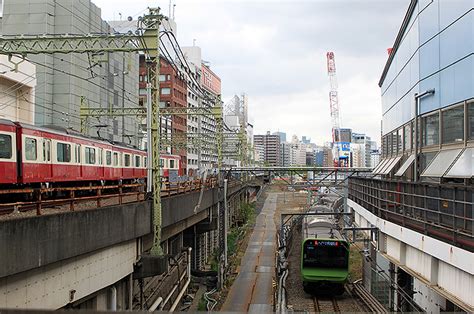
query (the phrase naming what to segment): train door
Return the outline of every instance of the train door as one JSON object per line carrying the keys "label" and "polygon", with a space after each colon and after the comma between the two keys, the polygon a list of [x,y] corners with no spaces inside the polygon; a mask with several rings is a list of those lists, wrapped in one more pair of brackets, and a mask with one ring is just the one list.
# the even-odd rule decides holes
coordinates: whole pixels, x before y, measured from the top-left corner
{"label": "train door", "polygon": [[43,138],[43,160],[45,175],[45,179],[47,180],[51,180],[53,175],[52,170],[52,146],[51,139],[49,139]]}
{"label": "train door", "polygon": [[82,179],[83,177],[83,171],[84,169],[82,165],[82,148],[81,144],[76,144],[75,156],[75,160],[77,164],[78,174],[77,172],[78,179]]}

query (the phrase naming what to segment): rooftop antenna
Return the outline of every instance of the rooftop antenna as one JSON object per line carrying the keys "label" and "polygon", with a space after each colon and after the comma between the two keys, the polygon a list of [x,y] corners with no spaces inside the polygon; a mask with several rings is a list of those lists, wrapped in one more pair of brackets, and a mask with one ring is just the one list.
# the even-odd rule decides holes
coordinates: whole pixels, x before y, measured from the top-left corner
{"label": "rooftop antenna", "polygon": [[176,4],[173,4],[173,12],[172,19],[175,20],[175,10]]}
{"label": "rooftop antenna", "polygon": [[171,10],[172,0],[169,0],[169,15],[171,18]]}

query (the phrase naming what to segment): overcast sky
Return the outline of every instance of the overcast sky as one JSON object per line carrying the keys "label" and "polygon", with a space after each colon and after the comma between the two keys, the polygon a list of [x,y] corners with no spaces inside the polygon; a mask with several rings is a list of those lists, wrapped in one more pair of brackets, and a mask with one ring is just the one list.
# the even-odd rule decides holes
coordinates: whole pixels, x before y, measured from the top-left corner
{"label": "overcast sky", "polygon": [[[331,125],[328,94],[329,86],[326,64],[326,51],[335,52],[339,91],[340,113],[343,127],[352,128],[354,132],[365,133],[378,141],[380,136],[381,105],[380,90],[377,84],[388,56],[387,49],[392,46],[409,4],[410,0],[297,0],[276,1],[266,0],[172,0],[176,5],[175,18],[178,25],[178,40],[182,46],[190,46],[196,38],[196,44],[202,48],[203,59],[211,63],[211,68],[222,78],[223,100],[227,102],[234,94],[247,93],[249,98],[249,112],[255,128],[255,135],[269,130],[286,132],[289,138],[292,134],[309,136],[318,144],[331,139]],[[131,0],[91,0],[102,9],[102,17],[107,20],[118,20],[121,12],[122,17],[142,15],[147,7],[159,5],[167,16],[169,1]]]}

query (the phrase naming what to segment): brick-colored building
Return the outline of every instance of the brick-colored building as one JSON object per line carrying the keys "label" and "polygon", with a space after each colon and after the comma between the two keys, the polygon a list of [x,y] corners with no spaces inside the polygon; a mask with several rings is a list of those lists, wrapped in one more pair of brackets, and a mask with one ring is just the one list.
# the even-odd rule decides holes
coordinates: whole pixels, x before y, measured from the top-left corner
{"label": "brick-colored building", "polygon": [[[167,59],[163,58],[160,58],[160,106],[165,107],[187,107],[187,84],[185,78],[180,74],[176,72]],[[187,132],[187,117],[184,115],[175,115],[170,118],[161,118],[161,134],[171,133],[172,139],[175,134],[179,134],[181,139]],[[145,57],[141,57],[139,74],[140,102],[144,105],[146,102],[146,87],[147,81]],[[187,163],[187,154],[186,149],[172,147],[170,153],[181,156],[181,158],[179,175],[183,175],[186,173]]]}

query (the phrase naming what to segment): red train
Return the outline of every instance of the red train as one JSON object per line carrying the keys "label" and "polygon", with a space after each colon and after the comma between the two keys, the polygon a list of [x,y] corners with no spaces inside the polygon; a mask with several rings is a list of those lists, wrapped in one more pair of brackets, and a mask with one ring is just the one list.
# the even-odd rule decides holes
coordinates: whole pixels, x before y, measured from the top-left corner
{"label": "red train", "polygon": [[[112,181],[132,179],[142,179],[146,177],[146,168],[147,160],[145,151],[136,149],[82,136],[74,132],[33,126],[7,120],[0,119],[0,184],[19,184],[30,185],[42,183],[59,183],[85,181]],[[173,155],[162,155],[162,176],[167,176],[170,169],[176,169],[180,174],[180,157]]]}

